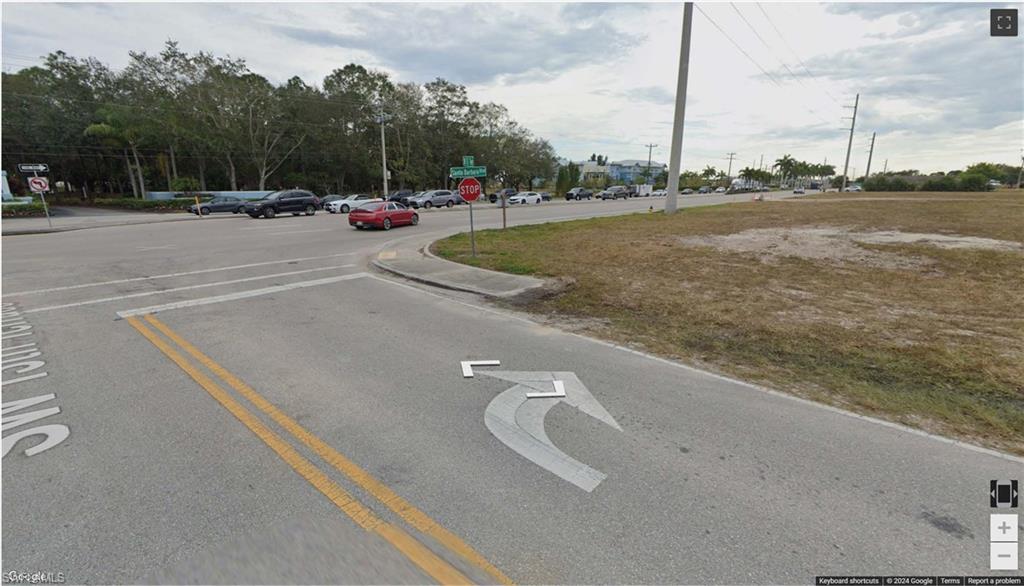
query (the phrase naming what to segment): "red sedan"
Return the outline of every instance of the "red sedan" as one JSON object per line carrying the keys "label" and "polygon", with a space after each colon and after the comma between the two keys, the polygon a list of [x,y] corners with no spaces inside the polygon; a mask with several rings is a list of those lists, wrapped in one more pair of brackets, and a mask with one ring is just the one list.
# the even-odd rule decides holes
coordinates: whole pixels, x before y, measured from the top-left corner
{"label": "red sedan", "polygon": [[393,226],[406,225],[418,225],[419,217],[415,211],[401,204],[393,202],[379,202],[366,204],[351,211],[348,218],[350,225],[360,230],[370,226],[387,230]]}

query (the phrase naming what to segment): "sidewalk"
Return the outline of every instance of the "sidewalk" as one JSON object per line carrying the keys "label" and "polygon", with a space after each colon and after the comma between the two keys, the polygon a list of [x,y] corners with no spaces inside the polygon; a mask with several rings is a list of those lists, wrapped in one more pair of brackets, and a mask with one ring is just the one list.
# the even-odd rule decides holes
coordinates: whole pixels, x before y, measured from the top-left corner
{"label": "sidewalk", "polygon": [[[67,214],[67,208],[53,208],[51,218],[52,226],[48,224],[46,217],[3,218],[0,222],[0,230],[3,236],[49,233],[116,226],[197,220],[197,215],[175,212],[128,212],[105,210],[95,213],[80,214],[80,210],[73,210]],[[231,214],[214,216],[212,215],[203,217],[203,221],[211,219],[222,219],[235,216]]]}
{"label": "sidewalk", "polygon": [[376,255],[371,264],[379,269],[419,282],[448,289],[469,292],[493,298],[509,298],[545,285],[546,281],[532,277],[502,273],[461,264],[439,258],[429,252],[428,247],[433,242],[462,230],[422,234],[400,239],[390,243]]}

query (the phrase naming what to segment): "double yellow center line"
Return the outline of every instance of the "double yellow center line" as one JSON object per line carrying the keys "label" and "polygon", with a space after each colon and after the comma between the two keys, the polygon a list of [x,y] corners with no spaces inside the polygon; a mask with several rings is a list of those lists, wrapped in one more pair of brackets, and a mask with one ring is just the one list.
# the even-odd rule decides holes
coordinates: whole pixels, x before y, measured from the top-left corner
{"label": "double yellow center line", "polygon": [[[471,580],[400,527],[382,519],[350,494],[278,435],[220,385],[205,374],[170,344],[136,317],[128,317],[127,321],[131,325],[186,373],[297,472],[360,526],[379,535],[440,584],[469,584]],[[461,539],[440,525],[360,467],[297,423],[244,382],[211,359],[152,315],[145,315],[144,320],[204,367],[219,378],[272,420],[356,485],[382,503],[415,529],[431,537],[450,551],[489,574],[496,583],[512,584],[511,580]]]}

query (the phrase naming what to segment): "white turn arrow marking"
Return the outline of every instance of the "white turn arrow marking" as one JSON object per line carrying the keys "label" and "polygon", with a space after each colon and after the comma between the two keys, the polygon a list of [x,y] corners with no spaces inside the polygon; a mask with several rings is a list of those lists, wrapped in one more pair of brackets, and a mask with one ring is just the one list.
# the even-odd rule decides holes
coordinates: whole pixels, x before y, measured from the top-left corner
{"label": "white turn arrow marking", "polygon": [[500,360],[477,360],[475,361],[461,361],[462,374],[466,378],[471,378],[475,376],[472,369],[473,366],[500,366]]}
{"label": "white turn arrow marking", "polygon": [[554,391],[536,392],[530,392],[526,393],[526,397],[531,399],[534,398],[555,398],[566,397],[566,394],[563,381],[559,380],[553,380]]}
{"label": "white turn arrow marking", "polygon": [[492,400],[485,411],[485,423],[490,432],[511,449],[550,472],[588,492],[592,491],[607,477],[603,473],[569,456],[557,448],[546,435],[544,421],[547,412],[558,403],[562,401],[622,432],[622,428],[591,394],[573,372],[542,372],[486,371],[483,375],[516,383],[513,387],[501,393]]}

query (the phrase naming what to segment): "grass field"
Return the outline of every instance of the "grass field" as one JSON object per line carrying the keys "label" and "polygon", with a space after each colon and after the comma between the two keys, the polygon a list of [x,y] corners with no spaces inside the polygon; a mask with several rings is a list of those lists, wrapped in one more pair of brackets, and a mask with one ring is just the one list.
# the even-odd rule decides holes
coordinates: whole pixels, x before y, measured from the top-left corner
{"label": "grass field", "polygon": [[804,198],[685,209],[674,216],[652,213],[477,232],[478,259],[470,259],[467,235],[458,235],[434,244],[433,252],[445,258],[507,272],[564,278],[572,285],[558,296],[528,301],[525,308],[566,327],[826,403],[1024,455],[1024,194],[1006,191],[992,193],[894,193],[822,194]]}

